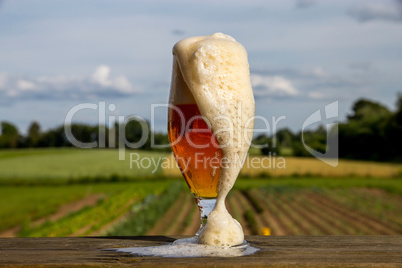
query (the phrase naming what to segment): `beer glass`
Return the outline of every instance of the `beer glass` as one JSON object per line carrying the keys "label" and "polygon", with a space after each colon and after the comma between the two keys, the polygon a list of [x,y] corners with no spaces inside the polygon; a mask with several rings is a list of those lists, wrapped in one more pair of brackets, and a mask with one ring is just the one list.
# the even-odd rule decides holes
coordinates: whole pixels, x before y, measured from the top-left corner
{"label": "beer glass", "polygon": [[199,208],[201,219],[201,226],[197,234],[207,222],[208,216],[214,207],[218,193],[218,188],[220,165],[222,156],[222,152],[210,128],[207,120],[201,116],[193,96],[184,80],[177,60],[174,55],[173,60],[173,70],[171,88],[169,100],[168,123],[168,133],[173,153],[188,186]]}

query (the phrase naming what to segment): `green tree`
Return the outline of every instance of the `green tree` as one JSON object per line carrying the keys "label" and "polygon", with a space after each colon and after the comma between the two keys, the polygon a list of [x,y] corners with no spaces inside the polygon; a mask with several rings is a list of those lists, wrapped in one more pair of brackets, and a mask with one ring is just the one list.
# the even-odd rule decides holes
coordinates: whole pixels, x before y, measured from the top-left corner
{"label": "green tree", "polygon": [[[312,149],[316,151],[324,154],[327,150],[327,132],[324,126],[320,125],[316,130],[310,130],[298,133],[295,140],[293,142],[293,154],[296,156],[311,157],[312,155],[306,150],[305,145],[309,146]],[[304,145],[303,142],[301,142],[304,141]]]}
{"label": "green tree", "polygon": [[[139,147],[138,149],[150,149],[150,136],[151,132],[150,127],[148,122],[143,120],[139,120],[134,118],[133,120],[130,120],[120,127],[123,127],[125,132],[125,137],[127,141],[128,142],[134,145],[138,143]],[[140,142],[143,140],[145,142]]]}
{"label": "green tree", "polygon": [[395,160],[402,161],[402,93],[399,93],[396,104],[396,112],[392,115],[385,128],[385,134],[387,141],[387,147],[389,148],[388,152],[389,156]]}
{"label": "green tree", "polygon": [[41,133],[40,128],[40,126],[38,122],[34,121],[35,122],[32,122],[28,129],[28,134],[26,144],[26,146],[30,147],[34,147],[38,146],[38,145],[40,138]]}
{"label": "green tree", "polygon": [[385,160],[390,158],[389,149],[389,141],[387,140],[386,129],[392,117],[392,112],[384,106],[377,102],[375,102],[365,99],[360,99],[354,103],[352,109],[353,113],[349,115],[346,123],[339,124],[339,157],[358,159],[375,160]]}
{"label": "green tree", "polygon": [[16,127],[12,124],[8,122],[3,121],[2,123],[1,121],[1,127],[0,144],[0,148],[17,148],[19,144],[19,140],[20,136],[17,127]]}
{"label": "green tree", "polygon": [[[167,134],[165,133],[154,133],[153,136],[154,144],[157,145],[165,145],[169,144],[169,139]],[[160,150],[166,151],[170,152],[172,147],[168,146],[165,148],[161,148]]]}
{"label": "green tree", "polygon": [[364,122],[364,124],[377,123],[385,118],[388,118],[392,114],[390,110],[384,106],[377,102],[375,102],[365,99],[360,99],[354,103],[352,109],[354,114],[349,115],[348,118],[349,121],[355,121]]}
{"label": "green tree", "polygon": [[278,143],[279,143],[281,147],[291,147],[293,142],[295,138],[295,136],[291,130],[287,128],[286,128],[279,130],[275,135]]}
{"label": "green tree", "polygon": [[59,127],[51,129],[43,133],[42,134],[39,139],[38,144],[39,147],[58,147],[67,146],[69,145],[65,135],[64,128],[64,126],[59,126]]}
{"label": "green tree", "polygon": [[274,141],[272,136],[270,137],[269,137],[264,134],[258,136],[253,140],[252,144],[255,145],[259,146],[261,151],[262,155],[270,155],[274,156],[279,155],[280,151],[278,142]]}

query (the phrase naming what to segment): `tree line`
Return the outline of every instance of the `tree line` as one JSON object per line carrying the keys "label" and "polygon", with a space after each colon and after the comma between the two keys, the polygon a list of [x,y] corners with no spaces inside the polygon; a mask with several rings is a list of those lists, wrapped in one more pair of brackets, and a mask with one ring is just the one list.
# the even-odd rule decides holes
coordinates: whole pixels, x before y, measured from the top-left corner
{"label": "tree line", "polygon": [[385,106],[378,102],[363,98],[354,102],[351,113],[347,117],[346,121],[338,123],[337,128],[333,128],[328,130],[322,125],[315,130],[294,133],[287,128],[279,130],[275,135],[261,135],[255,138],[254,142],[257,144],[266,144],[266,147],[261,148],[261,152],[266,155],[271,154],[280,155],[289,154],[295,156],[312,156],[307,150],[305,145],[316,151],[321,153],[328,157],[334,157],[337,149],[339,158],[379,161],[402,161],[402,93],[398,93],[395,111],[391,111]]}
{"label": "tree line", "polygon": [[[320,126],[315,130],[311,130],[295,133],[287,128],[281,129],[273,135],[263,134],[253,139],[253,144],[261,147],[261,153],[265,155],[275,155],[312,156],[306,146],[329,157],[335,156],[337,149],[340,158],[380,161],[402,161],[402,92],[397,98],[395,111],[391,111],[385,106],[378,102],[363,98],[355,101],[345,122],[338,123],[337,132],[334,128],[328,131],[324,126]],[[150,150],[155,149],[153,145],[165,145],[170,142],[166,133],[158,133],[152,132],[148,121],[142,122],[132,120],[120,127],[117,123],[111,128],[97,125],[75,124],[70,126],[73,135],[78,141],[85,143],[99,141],[101,133],[104,140],[103,147],[119,147],[121,141],[119,132],[124,130],[124,136],[127,142],[132,143],[138,142],[142,138],[144,127],[148,129],[146,140],[138,149]],[[18,130],[12,123],[2,121],[1,125],[0,148],[62,147],[72,147],[73,145],[66,135],[64,125],[43,132],[38,122],[31,122],[26,135],[21,135]],[[161,150],[170,151],[170,147],[166,147]]]}
{"label": "tree line", "polygon": [[[157,133],[151,131],[149,122],[145,121],[132,120],[122,125],[115,123],[113,127],[108,127],[100,125],[72,124],[68,126],[74,139],[83,144],[97,143],[96,147],[117,148],[120,146],[128,147],[132,144],[136,143],[140,144],[137,149],[149,150],[154,149],[151,143],[158,145],[169,144],[168,136],[164,133]],[[74,143],[65,132],[66,126],[62,125],[46,131],[42,131],[39,123],[35,121],[30,124],[26,135],[20,134],[16,126],[8,122],[1,122],[0,148],[33,148],[56,147],[74,147]],[[168,151],[171,149],[167,147],[161,149]],[[143,138],[144,143],[140,142]],[[119,132],[124,131],[124,133]]]}

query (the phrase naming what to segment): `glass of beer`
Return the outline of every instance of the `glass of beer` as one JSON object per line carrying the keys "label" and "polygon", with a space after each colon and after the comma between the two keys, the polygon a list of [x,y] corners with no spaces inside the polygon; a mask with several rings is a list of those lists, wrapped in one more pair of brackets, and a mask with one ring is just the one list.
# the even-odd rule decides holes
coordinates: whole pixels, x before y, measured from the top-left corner
{"label": "glass of beer", "polygon": [[208,215],[215,206],[218,190],[219,175],[222,153],[206,119],[202,117],[192,94],[184,80],[178,63],[174,56],[172,80],[169,102],[168,121],[168,135],[175,158],[189,188],[198,206],[201,217],[201,226],[197,234],[207,222]]}

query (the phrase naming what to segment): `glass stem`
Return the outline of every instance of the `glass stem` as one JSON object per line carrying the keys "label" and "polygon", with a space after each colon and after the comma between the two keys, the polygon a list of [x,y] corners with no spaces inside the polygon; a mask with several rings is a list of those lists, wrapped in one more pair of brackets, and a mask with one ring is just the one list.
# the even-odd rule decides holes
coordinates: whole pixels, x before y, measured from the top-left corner
{"label": "glass stem", "polygon": [[216,203],[216,199],[207,199],[195,198],[199,209],[200,210],[201,224],[199,231],[195,234],[198,235],[202,229],[207,223],[208,216],[210,213],[214,208]]}

